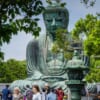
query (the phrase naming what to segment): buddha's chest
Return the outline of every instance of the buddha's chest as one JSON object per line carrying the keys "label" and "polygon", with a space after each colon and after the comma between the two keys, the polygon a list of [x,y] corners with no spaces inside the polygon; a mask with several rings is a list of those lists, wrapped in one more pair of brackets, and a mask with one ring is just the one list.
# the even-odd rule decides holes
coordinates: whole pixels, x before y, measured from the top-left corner
{"label": "buddha's chest", "polygon": [[60,68],[64,66],[64,61],[65,63],[64,59],[64,56],[62,52],[54,53],[52,49],[54,43],[52,42],[49,43],[48,41],[48,44],[46,52],[46,62],[49,68]]}
{"label": "buddha's chest", "polygon": [[50,75],[60,75],[64,73],[64,68],[66,64],[66,63],[64,59],[63,53],[60,52],[56,54],[52,52],[52,51],[48,49],[47,51],[46,60],[46,66]]}
{"label": "buddha's chest", "polygon": [[53,60],[54,62],[55,60],[55,64],[57,60],[58,61],[60,62],[58,62],[56,63],[62,62],[64,62],[64,57],[63,53],[59,52],[60,53],[54,53],[50,50],[48,50],[47,53],[46,61],[47,63]]}

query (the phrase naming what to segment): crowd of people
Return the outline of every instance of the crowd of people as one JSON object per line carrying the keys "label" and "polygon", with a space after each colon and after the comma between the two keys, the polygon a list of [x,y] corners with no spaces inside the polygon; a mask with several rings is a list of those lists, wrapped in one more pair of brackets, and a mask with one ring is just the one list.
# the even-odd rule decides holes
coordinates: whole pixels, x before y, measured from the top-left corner
{"label": "crowd of people", "polygon": [[[2,91],[2,95],[1,93],[2,99],[0,100],[68,100],[68,95],[64,93],[61,87],[60,87],[56,89],[50,87],[49,84],[45,84],[43,88],[39,88],[39,86],[37,85],[33,85],[30,89],[30,87],[31,86],[27,85],[25,90],[24,92],[20,90],[20,89],[19,87],[15,87],[12,91],[10,90],[8,85],[6,85],[6,86]],[[94,94],[90,93],[85,93],[87,92],[83,89],[81,96],[87,97],[92,96],[93,96],[93,99],[91,100],[100,100],[100,90],[98,93]]]}
{"label": "crowd of people", "polygon": [[20,88],[16,87],[13,89],[13,91],[10,90],[8,84],[2,91],[2,100],[67,100],[67,95],[65,95],[61,87],[57,88],[58,89],[50,88],[50,87],[47,83],[46,85],[45,83],[44,88],[40,89],[38,85],[33,85],[31,89],[30,88],[28,85],[27,88],[25,92],[23,92],[25,93],[21,92]]}

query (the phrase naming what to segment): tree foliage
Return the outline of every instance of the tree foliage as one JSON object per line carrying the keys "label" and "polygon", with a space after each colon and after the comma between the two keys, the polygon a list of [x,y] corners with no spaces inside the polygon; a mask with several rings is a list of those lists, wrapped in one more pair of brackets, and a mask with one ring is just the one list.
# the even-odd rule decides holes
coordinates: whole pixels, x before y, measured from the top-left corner
{"label": "tree foliage", "polygon": [[[30,33],[35,36],[38,36],[41,29],[38,25],[37,22],[39,19],[38,20],[37,15],[41,14],[41,13],[44,9],[43,5],[42,0],[0,0],[0,48],[4,42],[9,43],[12,36],[13,35],[19,34],[17,33],[20,31],[25,31],[26,33]],[[82,3],[86,5],[87,7],[87,5],[92,6],[95,4],[96,0],[80,0],[81,2]],[[4,59],[3,55],[3,53],[1,50],[0,52],[0,58]],[[62,8],[66,3],[61,3]],[[50,3],[51,0],[46,0]],[[59,1],[61,0],[57,0]]]}
{"label": "tree foliage", "polygon": [[87,38],[84,42],[84,48],[85,54],[90,55],[88,56],[95,55],[100,55],[100,48],[99,50],[100,42],[100,21],[97,16],[94,16],[90,14],[88,14],[85,19],[82,19],[82,18],[78,21],[76,22],[75,27],[72,31],[72,36],[73,34],[74,39],[79,39],[79,34],[84,33],[86,34]]}
{"label": "tree foliage", "polygon": [[[38,15],[42,12],[44,8],[42,3],[41,0],[0,0],[0,45],[1,47],[4,42],[9,43],[12,36],[13,35],[19,34],[17,33],[20,31],[25,31],[26,33],[30,33],[34,35],[34,36],[38,36],[39,35],[39,31],[41,30],[37,23],[37,22],[39,19],[38,20],[37,15]],[[2,54],[1,52],[0,55]]]}
{"label": "tree foliage", "polygon": [[[87,36],[86,40],[83,41],[84,49],[86,55],[90,56],[91,60],[90,58],[90,63],[91,61],[89,68],[90,66],[90,71],[86,77],[86,80],[90,82],[94,81],[96,82],[100,82],[100,67],[97,66],[100,66],[100,49],[99,50],[100,46],[100,21],[98,17],[90,14],[89,14],[85,17],[87,18],[82,19],[82,18],[78,21],[76,22],[75,27],[72,31],[73,38],[75,39],[79,39],[79,35],[82,33],[86,34],[86,38]],[[97,59],[95,59],[91,56],[98,57],[99,55],[99,58]]]}
{"label": "tree foliage", "polygon": [[70,39],[67,39],[71,37],[67,35],[69,35],[69,34],[67,30],[66,29],[62,29],[61,28],[57,29],[55,37],[56,37],[55,41],[53,45],[52,50],[53,53],[57,53],[62,52],[64,54],[64,58],[68,59],[66,60],[71,59],[72,55],[72,52],[69,52],[70,45],[68,44],[70,44],[68,40]]}
{"label": "tree foliage", "polygon": [[9,60],[5,62],[0,62],[0,82],[3,83],[10,83],[14,81],[14,80],[25,79],[27,74],[26,73],[26,62],[24,61],[19,61],[12,59]]}
{"label": "tree foliage", "polygon": [[97,0],[80,0],[82,4],[83,3],[87,8],[89,7],[93,7],[95,5],[96,1]]}
{"label": "tree foliage", "polygon": [[96,82],[100,82],[100,56],[99,59],[96,59],[92,58],[91,60],[91,64],[90,71],[86,77],[86,80],[89,82],[95,81]]}

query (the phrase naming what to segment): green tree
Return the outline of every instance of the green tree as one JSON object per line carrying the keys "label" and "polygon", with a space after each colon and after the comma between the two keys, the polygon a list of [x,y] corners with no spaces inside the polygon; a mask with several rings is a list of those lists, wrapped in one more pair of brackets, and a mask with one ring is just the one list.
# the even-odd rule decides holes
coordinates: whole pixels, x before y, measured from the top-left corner
{"label": "green tree", "polygon": [[[42,28],[38,27],[37,21],[40,19],[37,18],[37,14],[38,16],[44,9],[42,2],[42,0],[0,0],[0,48],[4,42],[9,43],[12,36],[13,35],[19,34],[17,33],[20,31],[25,31],[26,33],[30,33],[34,35],[34,36],[38,36],[41,29]],[[80,0],[81,2],[82,3],[86,5],[86,6],[90,5],[88,6],[92,6],[94,5],[96,0]],[[4,59],[3,53],[0,49],[0,58]],[[67,3],[62,3],[61,5],[62,7]],[[51,0],[46,0],[50,3]]]}
{"label": "green tree", "polygon": [[12,59],[9,60],[5,62],[0,63],[0,82],[1,82],[5,83],[3,82],[7,83],[5,82],[9,83],[15,81],[13,80],[25,79],[27,74],[26,71],[26,62],[24,61],[19,61]]}
{"label": "green tree", "polygon": [[[34,35],[34,36],[38,36],[39,35],[40,27],[39,28],[37,22],[39,19],[37,18],[37,14],[38,15],[42,12],[44,8],[42,3],[41,0],[0,0],[0,45],[1,47],[4,42],[9,43],[12,36],[13,35],[19,34],[17,33],[20,31],[25,31],[26,33],[30,33]],[[3,54],[0,50],[0,55],[3,59]]]}
{"label": "green tree", "polygon": [[84,48],[85,54],[90,55],[88,56],[95,55],[100,55],[100,48],[99,50],[100,42],[100,21],[97,16],[94,16],[90,14],[88,14],[85,19],[83,19],[81,18],[80,20],[76,22],[75,27],[72,31],[72,36],[73,34],[74,39],[79,39],[79,34],[84,33],[85,34],[87,38],[84,42]]}
{"label": "green tree", "polygon": [[[100,44],[100,18],[99,20],[98,16],[94,16],[94,15],[89,14],[85,17],[87,18],[82,19],[82,18],[78,21],[76,22],[75,27],[72,31],[73,38],[77,40],[78,39],[79,41],[79,35],[82,33],[84,33],[86,36],[87,37],[86,40],[83,41],[84,49],[84,53],[90,57],[91,58],[90,63],[91,61],[89,68],[90,66],[90,71],[88,75],[86,76],[86,80],[90,82],[94,81],[96,82],[100,82],[100,67],[98,69],[97,66],[100,66],[100,49],[99,50]],[[93,58],[97,57],[99,59],[92,59],[93,55],[95,57]]]}
{"label": "green tree", "polygon": [[64,58],[68,60],[69,58],[70,60],[72,56],[72,52],[69,52],[70,48],[71,50],[70,44],[68,40],[70,40],[67,38],[70,38],[68,31],[66,29],[62,29],[60,28],[58,29],[57,29],[55,37],[56,37],[55,40],[54,45],[53,43],[52,51],[53,53],[57,53],[62,52],[64,54]]}
{"label": "green tree", "polygon": [[[96,56],[98,57],[94,56],[96,57],[91,57],[91,64],[90,71],[86,77],[85,77],[88,82],[93,82],[91,81],[100,82],[100,57]],[[98,59],[97,60],[97,58],[98,58]]]}

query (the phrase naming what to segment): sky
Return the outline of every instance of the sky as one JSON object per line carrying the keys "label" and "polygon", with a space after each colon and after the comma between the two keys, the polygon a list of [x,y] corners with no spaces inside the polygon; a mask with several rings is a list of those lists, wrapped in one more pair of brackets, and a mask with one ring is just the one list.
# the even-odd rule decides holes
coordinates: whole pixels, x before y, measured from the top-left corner
{"label": "sky", "polygon": [[[12,38],[9,44],[5,44],[7,43],[3,44],[3,47],[2,45],[1,49],[4,53],[5,60],[11,59],[24,60],[26,59],[26,47],[29,41],[33,39],[33,36],[30,34],[26,34],[23,32],[19,32],[18,35],[16,35],[12,36]],[[76,22],[81,18],[85,18],[85,17],[88,13],[93,14],[95,15],[97,11],[98,12],[100,13],[100,0],[96,0],[96,5],[95,3],[94,7],[92,7],[86,8],[83,3],[82,5],[80,2],[80,0],[62,0],[62,2],[66,2],[67,3],[66,7],[69,11],[69,23],[68,30],[69,32],[73,29]],[[40,20],[39,23],[40,28],[41,26],[42,31],[39,33],[41,34],[45,33],[45,27],[42,17],[42,15],[39,15]],[[42,1],[45,7],[47,5],[45,1],[46,0],[42,0]]]}

